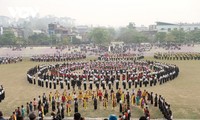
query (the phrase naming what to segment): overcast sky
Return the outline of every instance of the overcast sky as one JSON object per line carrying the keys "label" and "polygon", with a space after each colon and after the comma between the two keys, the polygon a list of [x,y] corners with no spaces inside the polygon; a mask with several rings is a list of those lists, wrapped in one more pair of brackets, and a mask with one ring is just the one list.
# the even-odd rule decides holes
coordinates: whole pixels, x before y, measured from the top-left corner
{"label": "overcast sky", "polygon": [[[76,19],[76,24],[88,24],[108,26],[124,26],[131,22],[135,22],[136,26],[153,24],[157,21],[171,22],[175,23],[182,22],[190,22],[188,23],[196,22],[200,22],[200,0],[0,0],[0,15],[12,17],[20,17],[20,10],[23,9],[27,9],[27,12],[32,10],[39,13],[40,16],[49,15],[54,15],[60,17],[64,16],[69,17]],[[32,11],[32,16],[34,14]]]}

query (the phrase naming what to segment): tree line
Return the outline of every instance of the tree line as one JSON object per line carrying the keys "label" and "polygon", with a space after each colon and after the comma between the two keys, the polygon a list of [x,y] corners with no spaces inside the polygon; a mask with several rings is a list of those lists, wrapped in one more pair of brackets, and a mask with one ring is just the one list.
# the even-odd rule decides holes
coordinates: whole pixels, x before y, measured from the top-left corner
{"label": "tree line", "polygon": [[[186,31],[188,32],[181,30],[173,30],[167,33],[163,32],[158,32],[153,35],[150,36],[142,32],[137,31],[130,23],[128,26],[117,29],[112,28],[100,27],[96,27],[91,29],[87,34],[87,43],[91,43],[103,45],[109,45],[107,44],[113,41],[121,41],[128,44],[131,43],[140,43],[145,42],[154,43],[158,42],[163,43],[171,42],[176,43],[195,43],[200,42],[200,30]],[[74,36],[57,37],[56,35],[50,35],[43,33],[30,35],[27,39],[19,37],[16,37],[14,33],[10,31],[5,31],[3,35],[0,35],[0,45],[60,45],[81,44],[86,42],[82,41]]]}
{"label": "tree line", "polygon": [[173,30],[167,33],[165,32],[158,32],[153,35],[150,35],[150,36],[142,32],[140,32],[133,28],[129,27],[125,27],[118,29],[120,30],[116,30],[109,28],[101,28],[97,27],[99,28],[94,28],[90,33],[90,37],[91,41],[97,44],[106,44],[112,41],[121,41],[128,44],[131,43],[141,43],[145,42],[152,43],[158,43],[156,42],[163,43],[167,43],[171,42],[176,43],[196,43],[200,42],[200,30],[196,30],[185,32],[187,31],[179,30]]}

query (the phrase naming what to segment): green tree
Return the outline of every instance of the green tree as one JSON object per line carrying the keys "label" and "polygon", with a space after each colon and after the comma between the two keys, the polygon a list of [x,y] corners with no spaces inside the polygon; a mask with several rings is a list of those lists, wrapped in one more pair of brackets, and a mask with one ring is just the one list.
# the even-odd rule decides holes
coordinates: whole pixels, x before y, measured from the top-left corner
{"label": "green tree", "polygon": [[156,40],[160,42],[165,42],[166,38],[166,33],[164,32],[160,32],[156,33]]}
{"label": "green tree", "polygon": [[127,27],[125,28],[121,28],[118,36],[117,41],[122,41],[126,43],[136,43],[147,42],[148,40],[147,36],[146,36],[142,33],[135,30],[136,29],[131,29]]}
{"label": "green tree", "polygon": [[168,42],[176,42],[175,37],[172,33],[170,33],[166,34],[166,36],[165,41]]}
{"label": "green tree", "polygon": [[173,36],[174,36],[175,42],[181,43],[185,42],[185,40],[186,32],[183,30],[173,30],[169,33]]}
{"label": "green tree", "polygon": [[110,41],[114,41],[116,38],[116,32],[114,28],[110,27],[107,29],[109,35],[107,36],[109,37],[108,40]]}
{"label": "green tree", "polygon": [[134,38],[134,34],[135,30],[127,28],[128,27],[123,27],[125,28],[120,28],[119,34],[117,39],[118,41],[122,41],[126,43],[130,43],[133,42]]}
{"label": "green tree", "polygon": [[70,37],[63,37],[60,42],[61,45],[69,45],[71,42]]}
{"label": "green tree", "polygon": [[89,38],[92,39],[90,40],[96,44],[105,44],[105,45],[109,43],[111,40],[111,35],[108,30],[108,29],[100,27],[96,27],[98,28],[94,28],[89,34]]}
{"label": "green tree", "polygon": [[36,34],[29,36],[29,40],[30,44],[35,45],[50,45],[51,41],[51,40],[46,34],[40,33],[42,34]]}
{"label": "green tree", "polygon": [[22,45],[26,44],[26,40],[25,39],[20,37],[16,37],[16,45]]}
{"label": "green tree", "polygon": [[191,41],[196,42],[200,42],[200,30],[193,30],[195,31],[191,31],[188,36],[188,39]]}
{"label": "green tree", "polygon": [[5,31],[3,35],[0,36],[0,44],[3,45],[15,45],[16,43],[16,38],[13,32],[9,31]]}
{"label": "green tree", "polygon": [[72,44],[80,44],[83,43],[79,40],[81,39],[78,39],[74,36],[73,38],[72,36]]}

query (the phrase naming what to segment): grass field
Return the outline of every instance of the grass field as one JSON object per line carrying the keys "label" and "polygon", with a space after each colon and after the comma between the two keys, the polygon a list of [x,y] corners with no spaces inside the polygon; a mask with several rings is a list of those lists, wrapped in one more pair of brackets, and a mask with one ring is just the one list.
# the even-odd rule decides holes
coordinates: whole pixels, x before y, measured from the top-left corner
{"label": "grass field", "polygon": [[[200,61],[165,61],[159,60],[159,61],[176,64],[180,69],[180,73],[177,79],[164,84],[160,86],[160,85],[153,87],[142,88],[142,90],[147,89],[145,90],[163,95],[166,101],[170,103],[174,118],[181,119],[200,119],[200,104],[198,103],[200,99],[200,87],[199,89],[200,81],[199,77],[200,71]],[[47,95],[51,90],[53,93],[53,90],[42,88],[35,85],[29,84],[26,79],[26,73],[28,69],[34,66],[42,63],[31,62],[27,60],[19,63],[6,65],[0,65],[0,84],[3,84],[6,92],[6,97],[0,104],[0,110],[4,112],[4,116],[10,116],[14,109],[15,109],[19,106],[24,105],[29,101],[45,92]],[[79,110],[83,116],[88,117],[107,117],[109,114],[114,113],[118,115],[119,107],[114,110],[109,109],[104,111],[103,109],[95,111],[93,110],[92,101],[89,107],[92,107],[92,110],[86,110],[85,112],[81,106]],[[157,108],[150,107],[151,118],[162,118],[162,115]],[[137,118],[143,115],[143,111],[136,107],[132,107],[132,117]],[[150,58],[146,59],[155,60]],[[62,91],[64,90],[59,90]],[[98,103],[101,104],[103,103]]]}

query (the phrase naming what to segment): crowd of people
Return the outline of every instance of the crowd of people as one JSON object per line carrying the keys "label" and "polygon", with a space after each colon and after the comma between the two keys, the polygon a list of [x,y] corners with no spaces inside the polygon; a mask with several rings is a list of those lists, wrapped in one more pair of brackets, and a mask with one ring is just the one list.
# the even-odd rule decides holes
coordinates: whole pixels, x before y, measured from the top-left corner
{"label": "crowd of people", "polygon": [[98,89],[96,90],[88,90],[86,91],[82,90],[72,91],[67,91],[66,88],[63,92],[59,92],[57,89],[55,92],[50,92],[49,94],[43,93],[43,95],[39,95],[38,97],[32,99],[32,101],[28,102],[24,105],[22,105],[16,109],[15,110],[12,115],[11,114],[10,120],[22,120],[27,116],[34,112],[36,116],[37,116],[39,120],[43,120],[44,118],[47,114],[51,114],[53,120],[60,120],[68,116],[68,117],[80,112],[81,109],[85,111],[98,110],[118,110],[119,112],[118,120],[130,120],[131,116],[131,110],[134,109],[133,106],[137,107],[142,110],[146,119],[148,120],[150,119],[150,115],[149,108],[152,107],[158,107],[161,111],[166,119],[171,120],[172,120],[172,111],[170,110],[170,106],[161,95],[153,94],[153,92],[149,92],[145,90],[141,91],[143,90],[138,89],[137,91],[134,89],[130,90],[126,90],[126,91],[120,88],[117,90],[107,90],[107,89],[102,91]]}
{"label": "crowd of people", "polygon": [[51,55],[47,54],[43,55],[35,55],[30,58],[31,61],[42,62],[55,62],[64,61],[68,61],[77,60],[84,59],[86,58],[86,54],[81,53],[77,52],[76,53],[72,53],[60,54],[55,54]]}
{"label": "crowd of people", "polygon": [[155,59],[168,60],[200,60],[200,53],[155,53],[154,56]]}
{"label": "crowd of people", "polygon": [[[164,97],[145,90],[143,91],[139,90],[143,87],[161,85],[176,78],[179,73],[179,68],[175,65],[145,60],[139,60],[145,57],[141,54],[139,55],[127,53],[109,54],[100,55],[97,60],[86,62],[73,62],[73,61],[87,58],[85,53],[77,52],[76,53],[64,54],[60,54],[60,53],[52,55],[46,54],[32,56],[29,60],[39,62],[59,62],[61,61],[66,62],[61,64],[39,65],[28,70],[27,75],[27,79],[29,83],[42,87],[55,90],[55,92],[45,93],[42,95],[37,97],[14,110],[10,118],[12,120],[23,120],[27,115],[31,120],[31,115],[35,115],[39,120],[43,120],[46,115],[50,114],[53,120],[58,120],[62,119],[66,116],[72,116],[74,113],[74,119],[83,120],[85,119],[80,115],[80,109],[90,112],[91,108],[95,110],[118,110],[120,114],[116,117],[120,120],[128,120],[132,117],[131,112],[133,106],[140,108],[144,113],[144,118],[149,119],[151,118],[149,110],[150,107],[158,107],[159,109],[167,120],[173,119],[171,108],[169,103],[167,103]],[[154,53],[154,59],[171,60],[200,60],[200,53]],[[0,64],[4,64],[15,63],[22,60],[22,57],[0,57]],[[5,97],[5,92],[2,85],[0,88],[0,103]],[[178,47],[170,47],[166,49],[181,49]],[[139,52],[146,51],[141,48],[141,51],[138,47]],[[59,93],[58,89],[65,90]],[[101,49],[106,53],[106,49]],[[95,53],[95,49],[91,51]]]}
{"label": "crowd of people", "polygon": [[[61,89],[65,88],[74,90],[76,86],[80,89],[83,88],[84,90],[96,88],[99,89],[99,88],[106,89],[108,86],[109,90],[112,88],[118,89],[120,85],[124,89],[128,89],[140,87],[145,86],[145,87],[150,86],[154,86],[159,83],[160,85],[168,81],[170,81],[177,77],[179,72],[179,68],[174,65],[150,61],[137,61],[133,62],[129,61],[111,62],[91,61],[89,62],[75,62],[67,63],[52,65],[44,65],[35,67],[30,69],[27,73],[27,79],[29,83],[36,84],[39,86],[43,87],[56,89],[59,85]],[[80,72],[82,69],[83,73]]]}
{"label": "crowd of people", "polygon": [[5,95],[5,91],[3,87],[3,85],[1,85],[0,88],[0,101],[1,103],[3,99],[4,101]]}
{"label": "crowd of people", "polygon": [[[96,60],[88,62],[70,62],[61,64],[49,65],[39,65],[32,68],[27,72],[27,80],[32,84],[36,84],[39,86],[48,88],[53,89],[66,89],[62,94],[58,93],[55,93],[57,96],[51,99],[62,101],[65,101],[66,110],[70,109],[67,107],[70,107],[75,96],[76,100],[74,103],[74,107],[76,102],[80,104],[79,102],[82,101],[81,104],[83,104],[84,109],[87,109],[88,105],[88,100],[94,101],[94,109],[97,109],[98,107],[96,103],[101,101],[105,110],[108,106],[113,107],[114,110],[118,104],[121,115],[119,117],[123,118],[130,113],[130,105],[135,105],[139,106],[144,109],[145,116],[150,118],[148,107],[146,107],[146,101],[150,99],[152,93],[144,92],[146,93],[141,92],[137,93],[130,92],[130,90],[142,87],[143,86],[154,86],[158,84],[162,84],[168,81],[170,81],[177,77],[179,73],[179,68],[175,65],[150,61],[139,60],[135,61],[105,61],[94,61]],[[165,101],[165,99],[160,96],[155,95],[156,103],[151,104],[158,104],[159,107],[165,118],[170,118],[172,115],[170,107]],[[80,91],[78,92],[67,93],[66,90],[69,91]],[[143,98],[147,95],[147,100]],[[56,110],[56,106],[54,110],[52,107],[52,111]],[[67,114],[71,113],[68,111]]]}
{"label": "crowd of people", "polygon": [[127,60],[129,61],[130,60],[134,61],[132,60],[139,60],[144,58],[144,56],[140,54],[136,54],[124,53],[120,53],[118,54],[105,54],[98,57],[98,60],[112,61],[116,61]]}
{"label": "crowd of people", "polygon": [[165,44],[161,44],[160,47],[164,48],[166,50],[181,50],[181,44],[179,44],[171,43],[172,44],[169,43]]}
{"label": "crowd of people", "polygon": [[0,64],[7,64],[21,62],[22,61],[22,57],[0,57]]}

